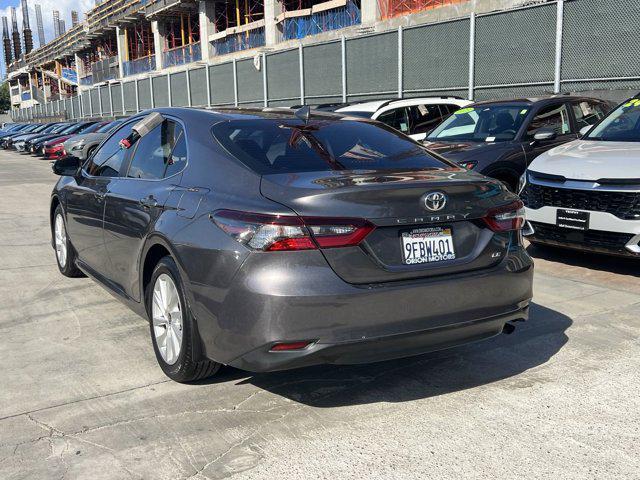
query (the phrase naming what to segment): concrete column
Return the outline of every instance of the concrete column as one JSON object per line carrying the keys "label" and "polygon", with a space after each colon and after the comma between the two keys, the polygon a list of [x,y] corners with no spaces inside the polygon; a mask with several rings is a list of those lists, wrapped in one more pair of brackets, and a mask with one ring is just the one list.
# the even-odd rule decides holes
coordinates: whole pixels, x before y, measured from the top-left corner
{"label": "concrete column", "polygon": [[80,79],[81,75],[84,75],[83,63],[82,62],[79,55],[77,53],[73,55],[75,60],[77,78],[78,84],[78,92],[80,92],[83,88],[83,87],[80,83]]}
{"label": "concrete column", "polygon": [[370,24],[380,20],[381,16],[379,7],[378,0],[361,0],[361,18],[362,24]]}
{"label": "concrete column", "polygon": [[214,2],[209,0],[199,0],[199,28],[200,32],[201,54],[203,61],[207,61],[214,53],[209,42],[209,36],[215,32],[214,17]]}
{"label": "concrete column", "polygon": [[265,46],[271,46],[277,44],[279,41],[279,34],[276,19],[278,15],[282,13],[282,3],[278,0],[264,0],[265,35]]}
{"label": "concrete column", "polygon": [[119,78],[124,78],[124,62],[128,60],[128,48],[125,39],[126,39],[125,30],[122,28],[117,26],[116,29],[117,51],[119,74]]}
{"label": "concrete column", "polygon": [[163,68],[162,61],[162,53],[164,45],[164,25],[156,21],[151,21],[151,27],[152,31],[154,40],[154,47],[156,63],[156,70],[159,71]]}
{"label": "concrete column", "polygon": [[46,103],[48,99],[47,93],[46,91],[45,76],[44,72],[41,72],[42,89],[44,102]]}

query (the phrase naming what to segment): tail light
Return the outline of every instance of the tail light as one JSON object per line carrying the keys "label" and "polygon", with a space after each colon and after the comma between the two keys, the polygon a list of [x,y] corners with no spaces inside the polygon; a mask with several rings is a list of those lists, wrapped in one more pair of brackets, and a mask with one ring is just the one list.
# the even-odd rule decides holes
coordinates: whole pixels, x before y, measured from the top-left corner
{"label": "tail light", "polygon": [[267,215],[227,210],[221,210],[213,213],[212,218],[216,225],[239,242],[252,249],[263,251],[283,251],[341,247],[358,245],[375,227],[371,223],[360,219]]}
{"label": "tail light", "polygon": [[503,232],[521,229],[525,222],[525,211],[523,202],[520,199],[508,205],[491,209],[483,219],[490,229],[496,232]]}

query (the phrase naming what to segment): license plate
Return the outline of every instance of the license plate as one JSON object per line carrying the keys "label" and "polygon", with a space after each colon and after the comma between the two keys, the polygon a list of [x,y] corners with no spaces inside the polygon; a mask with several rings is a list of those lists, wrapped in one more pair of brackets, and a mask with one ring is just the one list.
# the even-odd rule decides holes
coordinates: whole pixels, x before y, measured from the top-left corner
{"label": "license plate", "polygon": [[558,209],[556,216],[556,225],[559,227],[575,230],[585,231],[589,229],[589,224],[590,216],[589,212],[565,209]]}
{"label": "license plate", "polygon": [[451,228],[447,227],[429,227],[403,232],[401,238],[404,263],[409,264],[434,263],[456,259],[455,254]]}

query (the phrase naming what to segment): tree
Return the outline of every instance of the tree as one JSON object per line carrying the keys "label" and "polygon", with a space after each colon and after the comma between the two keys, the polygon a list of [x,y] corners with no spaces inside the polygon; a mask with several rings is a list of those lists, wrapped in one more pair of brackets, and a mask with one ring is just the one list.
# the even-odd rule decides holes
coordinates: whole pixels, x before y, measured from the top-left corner
{"label": "tree", "polygon": [[3,82],[0,86],[0,112],[8,112],[11,108],[11,103],[9,90],[9,86],[8,82]]}

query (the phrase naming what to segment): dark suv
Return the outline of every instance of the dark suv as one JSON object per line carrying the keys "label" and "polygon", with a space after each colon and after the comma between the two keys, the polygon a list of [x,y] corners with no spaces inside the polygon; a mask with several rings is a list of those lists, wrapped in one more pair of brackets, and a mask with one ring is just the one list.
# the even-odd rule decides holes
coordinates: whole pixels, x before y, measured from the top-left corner
{"label": "dark suv", "polygon": [[552,148],[578,138],[579,132],[583,127],[595,124],[611,110],[612,105],[605,101],[593,98],[561,95],[545,98],[478,102],[457,111],[430,134],[425,143],[429,149],[466,168],[500,180],[515,192],[519,178],[534,158]]}

